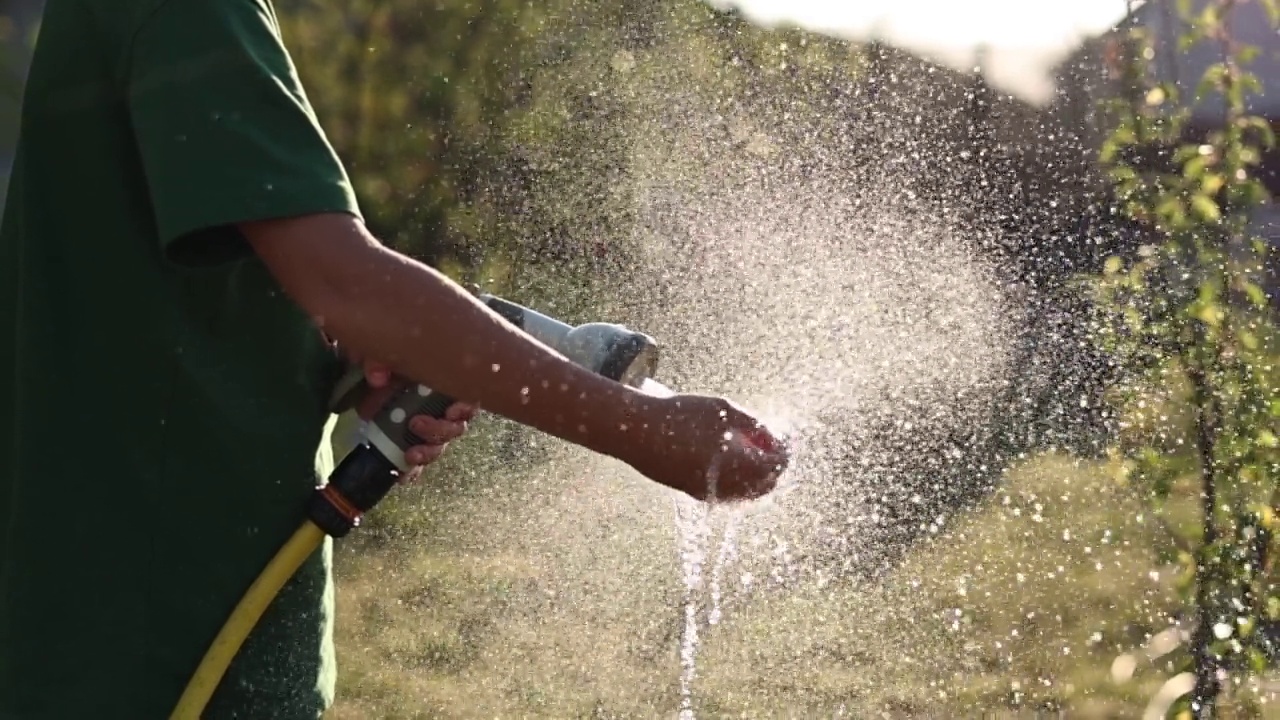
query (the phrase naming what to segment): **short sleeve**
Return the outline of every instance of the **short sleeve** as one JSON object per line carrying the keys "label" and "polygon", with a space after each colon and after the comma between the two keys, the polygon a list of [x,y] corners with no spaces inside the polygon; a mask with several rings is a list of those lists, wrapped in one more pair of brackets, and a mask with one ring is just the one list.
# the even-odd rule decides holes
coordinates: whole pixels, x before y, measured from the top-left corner
{"label": "short sleeve", "polygon": [[145,174],[159,239],[167,257],[180,264],[212,265],[248,251],[234,224],[335,211],[360,216],[349,178],[317,120],[282,41],[269,0],[168,0],[140,27],[131,48],[127,93],[134,138]]}

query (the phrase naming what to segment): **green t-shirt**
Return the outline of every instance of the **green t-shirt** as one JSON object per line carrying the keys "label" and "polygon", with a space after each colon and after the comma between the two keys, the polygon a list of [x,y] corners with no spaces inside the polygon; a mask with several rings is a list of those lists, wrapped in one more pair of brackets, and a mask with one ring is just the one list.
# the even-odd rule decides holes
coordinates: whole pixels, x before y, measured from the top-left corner
{"label": "green t-shirt", "polygon": [[[250,583],[303,519],[305,500],[317,480],[316,457],[330,416],[324,405],[339,368],[336,356],[304,313],[285,296],[233,227],[238,222],[321,212],[359,213],[347,175],[319,126],[284,47],[270,0],[49,0],[26,90],[20,138],[0,235],[0,584],[0,719],[165,719],[210,642]],[[271,608],[216,694],[207,718],[316,718],[333,697],[332,592],[326,543]]]}

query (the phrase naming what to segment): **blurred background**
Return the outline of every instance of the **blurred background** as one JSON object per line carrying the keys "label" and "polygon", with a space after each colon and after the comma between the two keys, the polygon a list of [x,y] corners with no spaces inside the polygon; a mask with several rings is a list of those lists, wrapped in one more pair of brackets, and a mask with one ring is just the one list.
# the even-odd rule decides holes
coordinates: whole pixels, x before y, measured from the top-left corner
{"label": "blurred background", "polygon": [[[800,449],[782,494],[756,507],[705,514],[619,466],[486,416],[418,486],[397,491],[339,551],[339,718],[546,717],[1174,717],[1212,684],[1220,717],[1279,717],[1272,628],[1280,609],[1266,552],[1242,563],[1250,606],[1197,594],[1204,529],[1204,417],[1192,373],[1152,380],[1106,342],[1091,283],[1220,227],[1252,240],[1249,328],[1270,328],[1275,277],[1268,247],[1280,238],[1280,155],[1225,131],[1280,123],[1280,40],[1272,7],[1258,0],[889,1],[815,0],[276,0],[284,35],[318,115],[351,174],[372,229],[389,243],[463,280],[574,322],[605,318],[653,333],[665,347],[660,379],[678,389],[733,394],[793,432]],[[40,0],[0,1],[0,170],[11,163],[26,64],[39,31]],[[1161,171],[1188,178],[1218,151],[1247,165],[1259,203],[1215,200],[1246,175],[1217,173],[1212,192],[1137,213],[1126,176]],[[1191,102],[1203,76],[1244,45],[1255,82],[1246,97]],[[1279,471],[1270,454],[1221,470],[1270,499]],[[1248,418],[1248,447],[1270,448],[1275,414]],[[1125,106],[1182,120],[1136,126],[1115,108]],[[1270,361],[1251,386],[1274,412]],[[1190,354],[1147,346],[1162,368]],[[1128,138],[1132,169],[1116,174],[1115,155]],[[1161,150],[1144,156],[1140,140],[1155,131]],[[1227,28],[1225,35],[1183,40],[1203,27]],[[1253,524],[1232,553],[1264,536]],[[1222,456],[1254,457],[1234,444]]]}

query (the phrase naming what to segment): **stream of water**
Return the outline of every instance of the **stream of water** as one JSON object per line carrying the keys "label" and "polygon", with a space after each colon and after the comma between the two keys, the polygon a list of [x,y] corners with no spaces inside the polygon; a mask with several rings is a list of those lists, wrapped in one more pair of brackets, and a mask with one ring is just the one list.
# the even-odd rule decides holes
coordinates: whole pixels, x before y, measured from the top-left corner
{"label": "stream of water", "polygon": [[[705,504],[678,497],[674,501],[677,542],[680,554],[684,589],[684,626],[682,631],[680,652],[681,668],[679,718],[683,720],[694,720],[692,685],[696,676],[696,663],[699,644],[699,608],[703,594],[704,567],[708,557],[712,538],[711,509]],[[707,625],[714,626],[721,621],[722,577],[726,565],[736,552],[735,537],[740,518],[740,514],[732,513],[729,517],[710,571]],[[675,393],[661,382],[647,378],[640,387],[642,392],[659,397],[670,397]],[[714,493],[715,479],[718,469],[713,466],[709,471],[709,481]]]}
{"label": "stream of water", "polygon": [[[679,715],[680,720],[694,720],[692,685],[696,676],[696,661],[699,643],[698,610],[703,578],[703,570],[711,539],[710,511],[707,505],[677,495],[673,501],[677,545],[680,556],[684,591],[683,606],[684,624],[681,636],[680,657],[681,669]],[[712,572],[712,609],[709,625],[719,621],[719,574],[730,538],[726,536]],[[651,378],[645,380],[639,388],[642,392],[658,397],[670,397],[675,393],[663,384]]]}
{"label": "stream of water", "polygon": [[699,632],[698,611],[703,579],[703,568],[708,552],[711,536],[708,507],[701,503],[675,499],[675,516],[684,586],[684,625],[681,638],[680,657],[681,666],[679,720],[693,720],[694,716],[692,687],[696,676],[696,661],[699,644]]}

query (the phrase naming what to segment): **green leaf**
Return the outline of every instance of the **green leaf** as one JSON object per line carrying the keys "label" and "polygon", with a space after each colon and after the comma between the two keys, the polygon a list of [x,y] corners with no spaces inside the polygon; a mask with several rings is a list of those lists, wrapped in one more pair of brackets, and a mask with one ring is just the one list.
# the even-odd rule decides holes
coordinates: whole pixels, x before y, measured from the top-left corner
{"label": "green leaf", "polygon": [[1122,145],[1126,145],[1134,143],[1138,140],[1135,128],[1132,125],[1124,124],[1114,130],[1110,138],[1112,142]]}
{"label": "green leaf", "polygon": [[1186,215],[1186,209],[1184,205],[1178,198],[1170,196],[1165,198],[1158,203],[1155,209],[1158,216],[1168,225],[1170,229],[1178,229],[1185,223]]}
{"label": "green leaf", "polygon": [[1275,0],[1259,0],[1268,13],[1269,19],[1272,26],[1280,25],[1280,3]]}
{"label": "green leaf", "polygon": [[1206,32],[1217,28],[1221,25],[1222,19],[1222,8],[1215,2],[1211,2],[1203,8],[1198,18],[1194,21],[1195,29],[1202,32]]}
{"label": "green leaf", "polygon": [[1202,100],[1216,93],[1222,84],[1222,80],[1225,75],[1226,70],[1224,65],[1218,63],[1210,66],[1204,73],[1197,86],[1195,96],[1197,100]]}
{"label": "green leaf", "polygon": [[1270,193],[1261,182],[1251,178],[1248,182],[1242,183],[1238,186],[1241,196],[1240,205],[1254,207],[1268,203],[1270,200]]}
{"label": "green leaf", "polygon": [[1208,196],[1215,196],[1223,187],[1226,183],[1226,177],[1219,173],[1210,173],[1205,175],[1201,179],[1201,191]]}
{"label": "green leaf", "polygon": [[1276,143],[1276,135],[1269,121],[1265,118],[1257,116],[1248,116],[1240,118],[1239,122],[1242,130],[1252,130],[1257,132],[1260,137],[1258,140],[1264,149],[1271,149],[1275,147]]}
{"label": "green leaf", "polygon": [[1258,504],[1255,508],[1254,512],[1257,519],[1258,526],[1266,530],[1271,530],[1275,528],[1275,513],[1272,508],[1264,504]]}
{"label": "green leaf", "polygon": [[1244,96],[1249,95],[1263,95],[1264,89],[1259,79],[1256,75],[1249,73],[1244,73],[1238,76],[1236,84],[1240,91],[1242,101]]}
{"label": "green leaf", "polygon": [[1104,265],[1104,273],[1108,275],[1113,275],[1120,272],[1123,268],[1123,259],[1117,256],[1112,256],[1107,258]]}
{"label": "green leaf", "polygon": [[1210,158],[1197,152],[1193,156],[1187,159],[1183,163],[1183,176],[1189,179],[1195,179],[1202,175],[1207,169]]}
{"label": "green leaf", "polygon": [[1221,213],[1218,204],[1209,196],[1197,193],[1191,197],[1191,204],[1196,213],[1205,221],[1217,221],[1221,219]]}
{"label": "green leaf", "polygon": [[1249,647],[1246,652],[1247,657],[1250,668],[1256,673],[1262,673],[1267,670],[1269,663],[1266,656],[1256,647]]}
{"label": "green leaf", "polygon": [[1136,172],[1132,167],[1125,165],[1118,165],[1111,168],[1110,173],[1111,177],[1119,184],[1127,184],[1137,181],[1137,176]]}
{"label": "green leaf", "polygon": [[1184,143],[1175,149],[1173,153],[1173,161],[1179,164],[1184,164],[1193,159],[1207,155],[1201,151],[1202,146],[1194,143]]}
{"label": "green leaf", "polygon": [[1210,326],[1215,327],[1219,325],[1225,316],[1224,310],[1218,303],[1211,300],[1203,300],[1197,302],[1192,306],[1191,313],[1193,317]]}
{"label": "green leaf", "polygon": [[1267,298],[1264,290],[1258,284],[1248,281],[1243,281],[1241,284],[1243,290],[1252,304],[1257,307],[1265,307],[1267,304]]}

